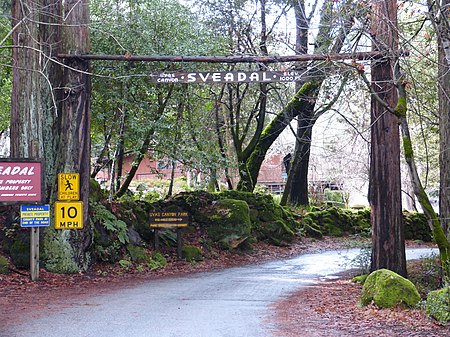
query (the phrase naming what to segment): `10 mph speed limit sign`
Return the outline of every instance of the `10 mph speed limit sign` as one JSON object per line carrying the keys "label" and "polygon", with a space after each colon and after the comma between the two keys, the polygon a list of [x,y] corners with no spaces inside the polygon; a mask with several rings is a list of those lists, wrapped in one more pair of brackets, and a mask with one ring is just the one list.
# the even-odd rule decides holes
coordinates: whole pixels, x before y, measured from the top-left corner
{"label": "10 mph speed limit sign", "polygon": [[55,229],[83,229],[83,203],[80,201],[76,201],[74,202],[55,202]]}

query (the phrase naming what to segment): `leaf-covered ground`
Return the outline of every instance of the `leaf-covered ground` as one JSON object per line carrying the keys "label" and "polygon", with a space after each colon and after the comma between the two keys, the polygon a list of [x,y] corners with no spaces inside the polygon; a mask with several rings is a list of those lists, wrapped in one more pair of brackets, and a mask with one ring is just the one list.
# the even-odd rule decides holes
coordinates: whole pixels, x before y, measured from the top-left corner
{"label": "leaf-covered ground", "polygon": [[277,326],[276,336],[293,337],[303,336],[314,337],[330,337],[334,336],[345,337],[359,337],[363,336],[372,337],[394,337],[398,336],[413,337],[450,337],[450,326],[442,326],[426,316],[424,312],[420,310],[382,309],[372,306],[362,308],[358,307],[358,300],[362,286],[354,283],[348,278],[344,278],[331,281],[326,281],[316,285],[309,286],[294,294],[274,306],[275,315],[271,320]]}
{"label": "leaf-covered ground", "polygon": [[[51,274],[41,268],[39,281],[33,283],[25,271],[13,272],[8,275],[0,275],[0,333],[3,327],[23,322],[28,319],[58,312],[61,308],[68,307],[92,296],[132,286],[150,279],[179,276],[190,273],[215,270],[238,265],[252,264],[275,259],[286,258],[301,254],[336,248],[348,247],[348,241],[326,238],[318,241],[307,239],[297,242],[287,247],[275,247],[260,243],[255,246],[253,251],[242,254],[214,251],[203,261],[194,264],[178,260],[174,257],[169,257],[167,266],[163,269],[152,271],[133,268],[126,270],[118,265],[98,265],[88,273],[72,275]],[[437,325],[420,311],[380,310],[373,307],[361,309],[356,305],[361,287],[344,278],[309,287],[276,304],[271,323],[275,323],[278,336],[328,336],[405,336],[450,337],[450,328]]]}

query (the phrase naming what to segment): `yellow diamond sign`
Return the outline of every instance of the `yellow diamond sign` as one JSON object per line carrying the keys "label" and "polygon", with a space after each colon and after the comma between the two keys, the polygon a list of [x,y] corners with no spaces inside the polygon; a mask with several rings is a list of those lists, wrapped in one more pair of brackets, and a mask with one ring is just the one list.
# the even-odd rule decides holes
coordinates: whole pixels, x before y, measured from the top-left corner
{"label": "yellow diamond sign", "polygon": [[58,200],[62,201],[67,200],[80,200],[80,184],[79,173],[58,173]]}

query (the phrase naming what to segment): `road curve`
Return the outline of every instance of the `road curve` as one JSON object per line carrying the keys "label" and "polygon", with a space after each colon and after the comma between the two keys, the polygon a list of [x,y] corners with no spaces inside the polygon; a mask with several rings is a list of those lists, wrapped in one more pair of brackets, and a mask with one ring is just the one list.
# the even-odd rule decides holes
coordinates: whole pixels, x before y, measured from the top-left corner
{"label": "road curve", "polygon": [[[311,253],[291,259],[251,266],[227,269],[222,271],[195,274],[191,276],[149,281],[135,287],[82,300],[47,316],[29,320],[24,323],[0,332],[0,337],[67,337],[154,337],[270,337],[273,326],[268,322],[271,315],[270,305],[305,285],[316,282],[320,279],[333,277],[338,273],[353,267],[351,262],[359,253],[358,249]],[[431,253],[431,249],[407,249],[407,259],[417,258]]]}

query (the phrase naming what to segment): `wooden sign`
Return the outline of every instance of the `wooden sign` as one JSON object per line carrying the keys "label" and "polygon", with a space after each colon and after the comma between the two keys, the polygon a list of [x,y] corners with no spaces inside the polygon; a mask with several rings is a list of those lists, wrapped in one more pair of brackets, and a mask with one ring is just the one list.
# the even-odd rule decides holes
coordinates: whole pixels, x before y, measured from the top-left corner
{"label": "wooden sign", "polygon": [[22,203],[26,202],[31,203],[39,203],[42,199],[42,180],[43,172],[42,162],[33,160],[23,159],[0,159],[0,204],[15,203]]}
{"label": "wooden sign", "polygon": [[293,82],[302,80],[300,71],[287,71],[283,72],[267,71],[256,71],[252,72],[246,71],[231,71],[229,72],[168,72],[154,73],[150,75],[152,82],[157,83],[165,83],[169,84],[174,83],[247,83],[256,82],[254,83],[263,82]]}
{"label": "wooden sign", "polygon": [[189,216],[188,212],[152,212],[148,215],[150,215],[150,228],[160,228],[181,227],[187,227],[189,224]]}

